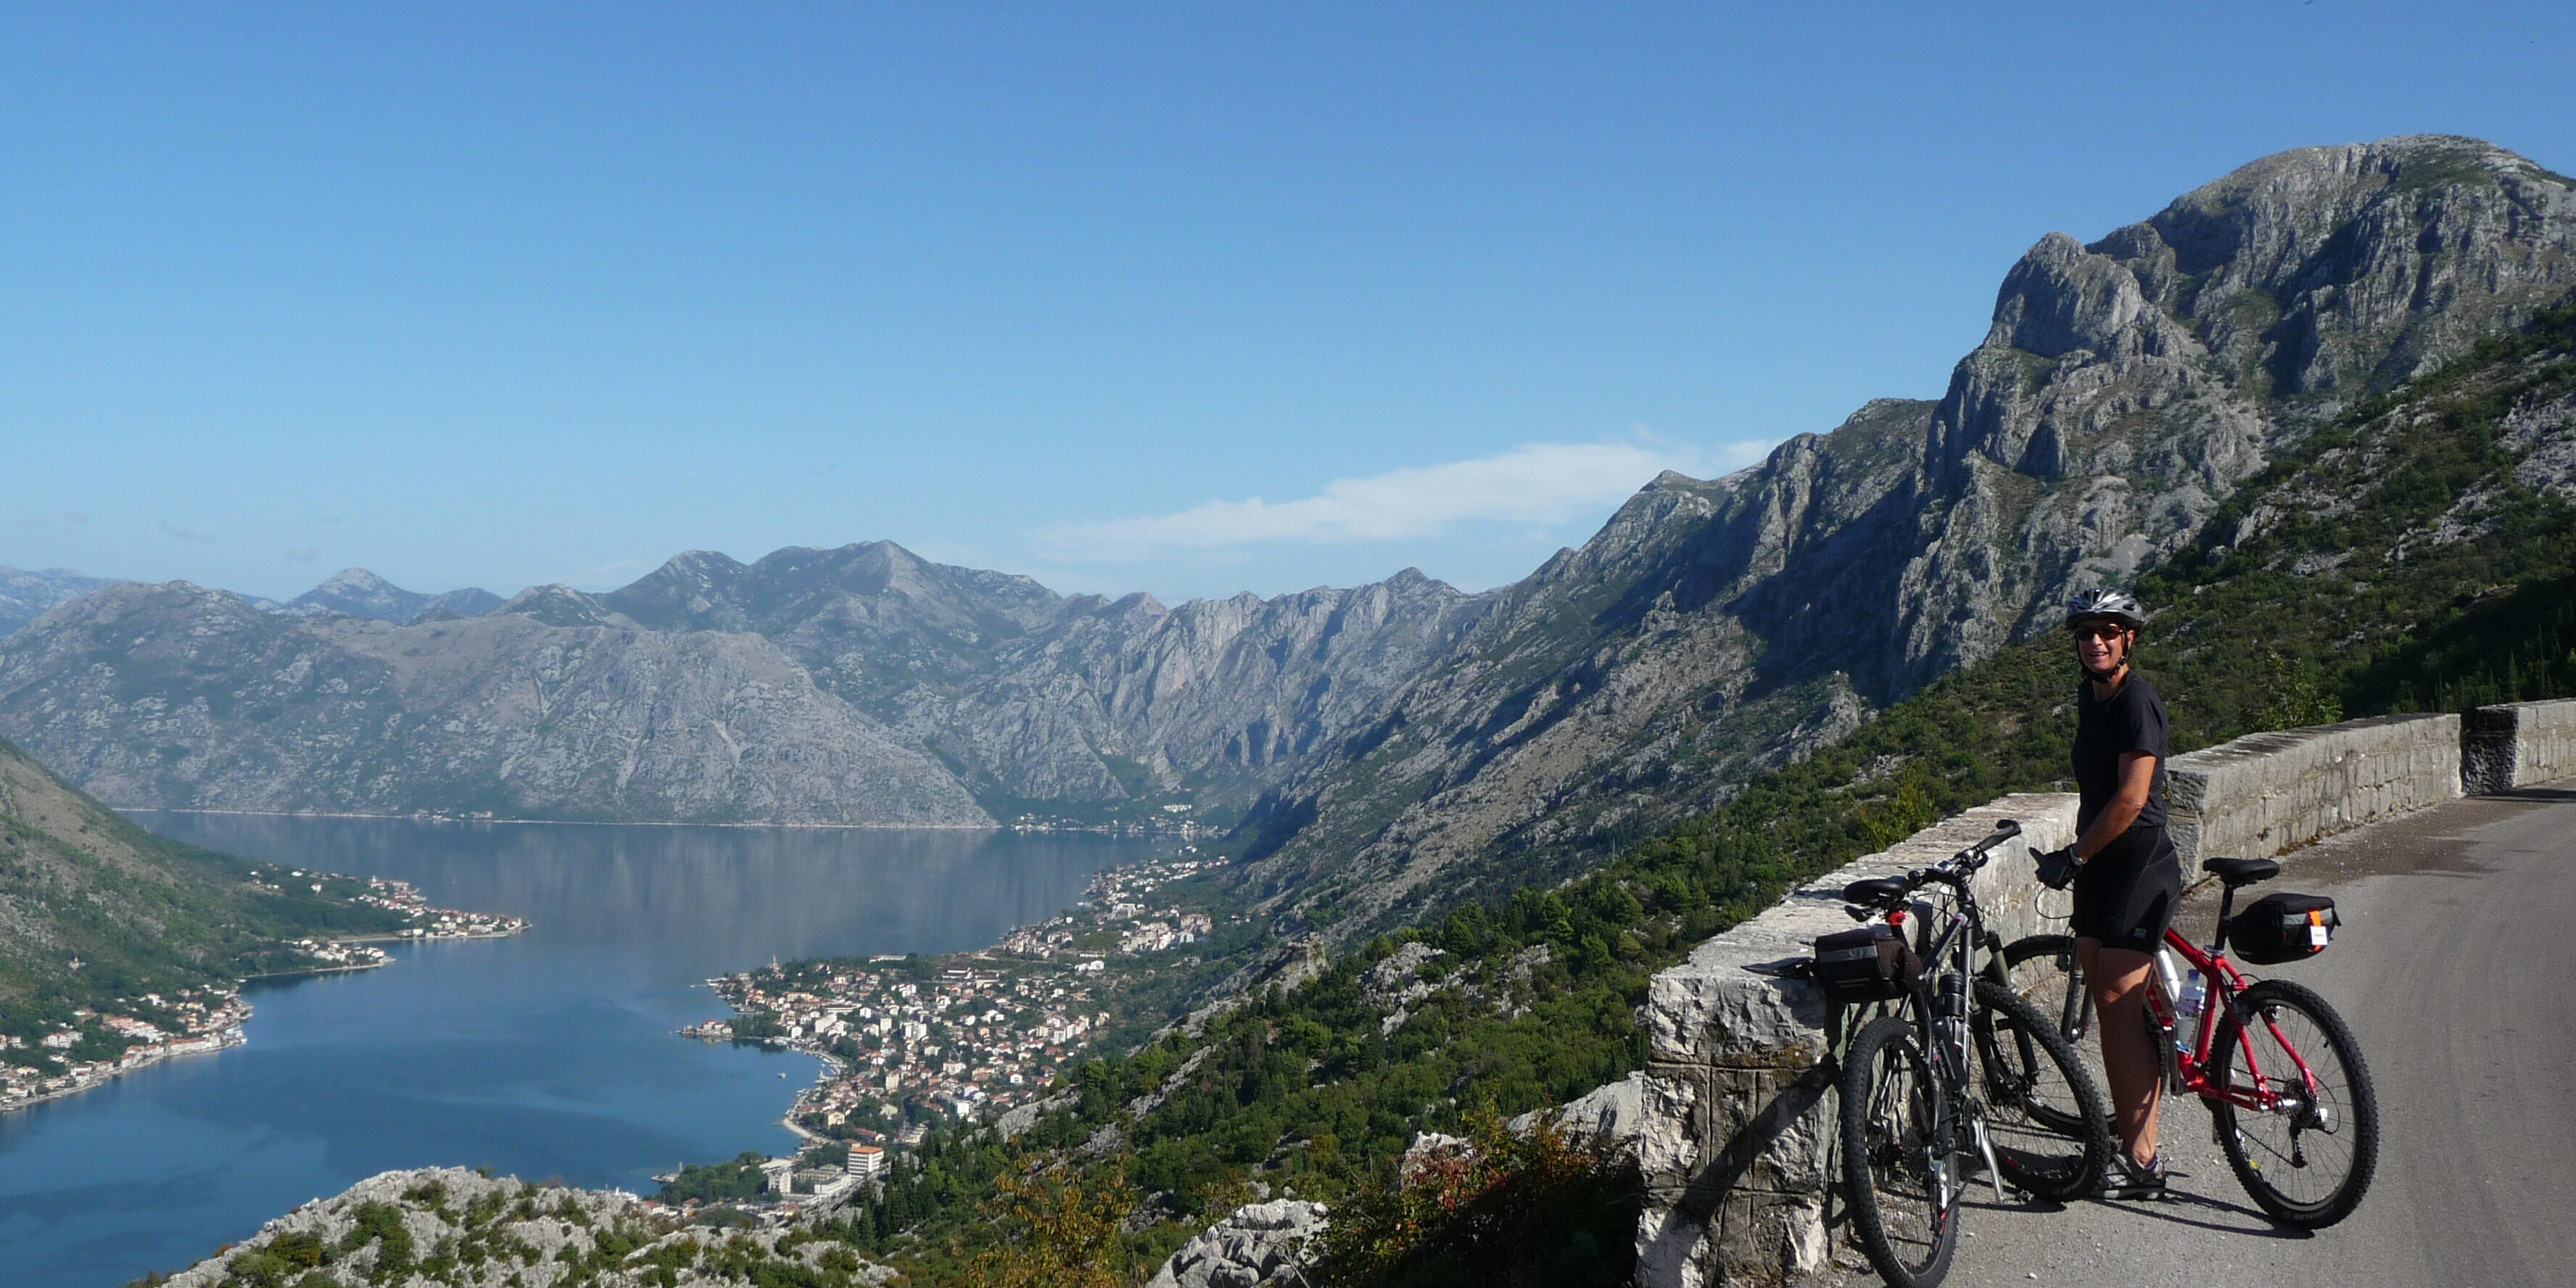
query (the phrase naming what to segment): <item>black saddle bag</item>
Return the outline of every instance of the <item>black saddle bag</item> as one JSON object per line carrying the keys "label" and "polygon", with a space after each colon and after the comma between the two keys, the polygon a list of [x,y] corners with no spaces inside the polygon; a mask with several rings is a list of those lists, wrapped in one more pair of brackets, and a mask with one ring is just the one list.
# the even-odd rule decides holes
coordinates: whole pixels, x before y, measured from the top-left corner
{"label": "black saddle bag", "polygon": [[1897,999],[1909,991],[1920,977],[1920,961],[1900,931],[1883,923],[1876,923],[1816,939],[1812,975],[1830,998],[1843,1003],[1862,1003]]}
{"label": "black saddle bag", "polygon": [[2260,898],[2226,921],[2226,942],[2243,961],[2259,965],[2276,965],[2300,961],[2324,951],[2340,923],[2333,900],[2329,897],[2275,892]]}

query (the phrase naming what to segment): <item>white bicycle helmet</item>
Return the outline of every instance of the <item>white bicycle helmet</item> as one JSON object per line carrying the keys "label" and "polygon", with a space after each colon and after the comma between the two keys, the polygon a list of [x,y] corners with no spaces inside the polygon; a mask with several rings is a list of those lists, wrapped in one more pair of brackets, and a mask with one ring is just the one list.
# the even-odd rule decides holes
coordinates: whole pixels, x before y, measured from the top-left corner
{"label": "white bicycle helmet", "polygon": [[2068,626],[2086,618],[2109,618],[2132,630],[2140,629],[2145,621],[2143,607],[2134,596],[2114,588],[2098,587],[2080,592],[2070,602],[2065,621]]}

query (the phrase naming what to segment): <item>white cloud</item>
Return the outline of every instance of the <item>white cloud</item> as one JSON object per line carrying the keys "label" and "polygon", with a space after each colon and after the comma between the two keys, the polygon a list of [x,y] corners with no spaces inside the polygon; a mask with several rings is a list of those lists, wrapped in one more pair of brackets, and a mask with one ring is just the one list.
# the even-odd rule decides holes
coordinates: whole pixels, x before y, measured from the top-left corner
{"label": "white cloud", "polygon": [[[1341,543],[1421,537],[1473,520],[1558,525],[1620,501],[1667,468],[1689,472],[1699,467],[1695,454],[1655,442],[1581,444],[1528,444],[1497,456],[1332,481],[1317,495],[1276,503],[1257,497],[1236,501],[1212,501],[1172,514],[1061,526],[1034,533],[1034,544],[1048,558],[1119,561],[1162,550],[1205,550],[1272,542]],[[1732,461],[1748,444],[1728,444],[1723,455]]]}

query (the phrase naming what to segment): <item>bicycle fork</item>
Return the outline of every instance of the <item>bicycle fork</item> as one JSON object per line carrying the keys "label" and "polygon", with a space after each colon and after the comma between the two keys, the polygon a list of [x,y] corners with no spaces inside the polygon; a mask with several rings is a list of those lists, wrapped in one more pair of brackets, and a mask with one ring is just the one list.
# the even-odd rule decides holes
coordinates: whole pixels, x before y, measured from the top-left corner
{"label": "bicycle fork", "polygon": [[[1950,1082],[1955,1101],[1964,1117],[1968,1133],[1984,1163],[1998,1203],[2009,1201],[2001,1184],[2001,1170],[1988,1133],[1982,1101],[1974,1094],[1967,1018],[1963,1013],[1943,1016],[1935,1028],[1941,1040],[1939,1054],[1944,1077]],[[1956,1196],[1958,1181],[1945,1174],[1942,1179],[1944,1208]],[[1963,1008],[1968,985],[1966,979],[1956,977]]]}

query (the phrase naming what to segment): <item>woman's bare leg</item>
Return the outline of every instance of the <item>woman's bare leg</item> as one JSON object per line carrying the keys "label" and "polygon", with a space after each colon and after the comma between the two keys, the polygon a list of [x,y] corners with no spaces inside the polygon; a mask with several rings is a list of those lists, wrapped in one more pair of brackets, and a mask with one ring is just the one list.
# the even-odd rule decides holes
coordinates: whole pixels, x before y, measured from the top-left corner
{"label": "woman's bare leg", "polygon": [[2152,956],[2128,950],[2105,948],[2097,939],[2077,939],[2079,960],[2096,1008],[2098,1033],[2117,1127],[2132,1160],[2142,1165],[2156,1160],[2163,1068],[2145,1020],[2145,989],[2150,986]]}

